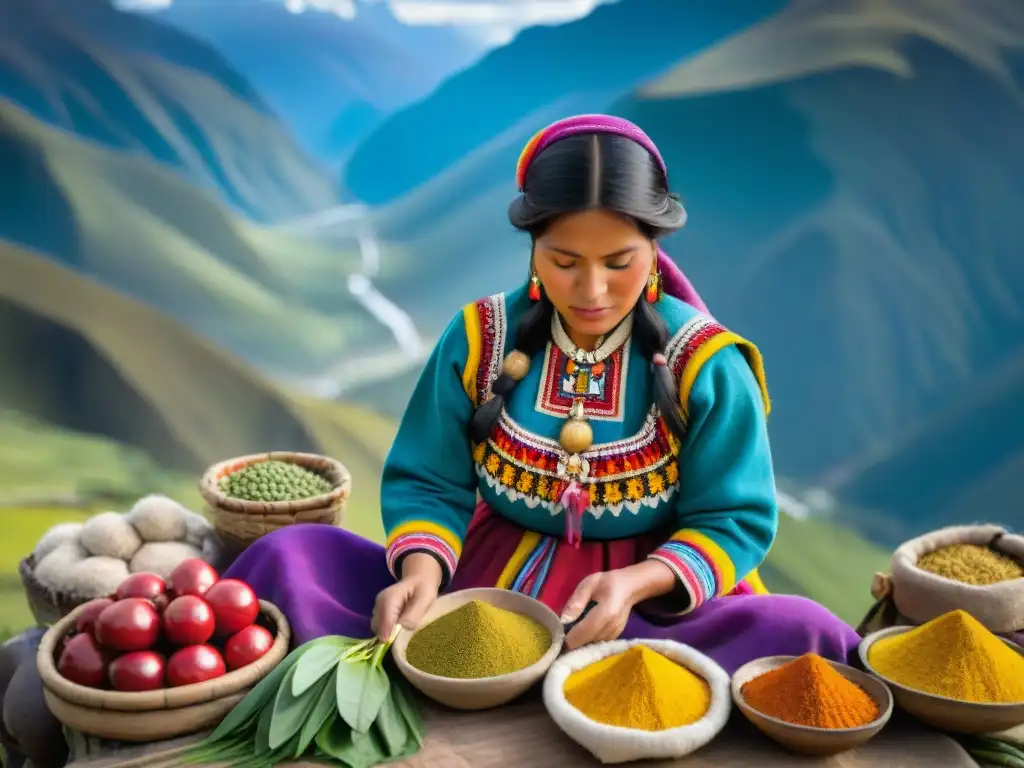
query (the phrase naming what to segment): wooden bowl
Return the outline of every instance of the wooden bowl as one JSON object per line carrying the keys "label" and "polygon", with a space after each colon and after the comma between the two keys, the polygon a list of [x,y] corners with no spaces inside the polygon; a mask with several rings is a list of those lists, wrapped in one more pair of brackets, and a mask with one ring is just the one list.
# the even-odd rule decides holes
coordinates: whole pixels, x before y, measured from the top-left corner
{"label": "wooden bowl", "polygon": [[542,603],[526,595],[498,588],[479,588],[455,592],[438,598],[423,619],[421,626],[425,626],[436,619],[474,600],[486,602],[499,608],[521,614],[535,620],[551,632],[552,640],[550,648],[537,662],[526,668],[503,675],[478,679],[452,679],[426,673],[412,666],[406,659],[407,647],[415,632],[403,631],[393,644],[391,654],[400,672],[412,685],[429,698],[454,709],[465,710],[482,710],[503,705],[523,694],[542,679],[561,651],[565,637],[563,627],[557,615]]}
{"label": "wooden bowl", "polygon": [[[222,541],[235,552],[240,552],[263,535],[289,525],[307,523],[337,525],[341,523],[351,490],[352,478],[348,468],[333,458],[313,454],[280,451],[243,456],[220,462],[207,469],[200,480],[199,489],[210,511],[211,520]],[[294,501],[270,502],[244,500],[231,497],[221,491],[219,484],[222,478],[253,464],[272,460],[281,461],[298,465],[322,475],[332,484],[332,490],[325,494]]]}
{"label": "wooden bowl", "polygon": [[[936,728],[954,733],[975,735],[1002,731],[1024,724],[1024,702],[1003,704],[987,704],[962,701],[909,688],[894,681],[876,671],[868,661],[870,647],[879,640],[911,631],[916,627],[900,626],[884,629],[868,635],[861,642],[858,650],[863,666],[874,675],[888,684],[898,705],[917,719]],[[1024,657],[1024,649],[1005,638],[1000,638],[1012,649]]]}
{"label": "wooden bowl", "polygon": [[887,686],[877,678],[843,664],[829,661],[830,665],[847,679],[858,685],[878,704],[881,715],[869,724],[852,728],[836,729],[820,728],[793,724],[761,713],[745,701],[741,689],[747,682],[794,660],[795,656],[772,656],[754,660],[741,667],[733,676],[731,687],[733,701],[748,720],[764,734],[792,752],[805,755],[822,756],[834,755],[854,748],[868,741],[880,732],[889,720],[893,710],[893,697]]}
{"label": "wooden bowl", "polygon": [[75,609],[49,629],[41,640],[37,653],[37,663],[47,705],[53,715],[63,724],[81,732],[108,739],[135,742],[157,741],[198,732],[216,725],[242,700],[252,687],[273,670],[287,655],[291,637],[289,624],[283,614],[271,603],[260,601],[261,611],[259,622],[275,633],[274,643],[261,659],[247,666],[203,683],[138,693],[96,689],[73,683],[60,675],[55,665],[55,651],[60,640],[68,634],[83,607]]}

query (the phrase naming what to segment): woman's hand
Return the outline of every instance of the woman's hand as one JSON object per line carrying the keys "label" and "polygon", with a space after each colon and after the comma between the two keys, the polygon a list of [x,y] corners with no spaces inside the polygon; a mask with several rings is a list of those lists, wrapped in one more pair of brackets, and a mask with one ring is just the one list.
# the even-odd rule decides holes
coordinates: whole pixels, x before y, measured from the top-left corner
{"label": "woman's hand", "polygon": [[422,553],[410,553],[402,563],[402,579],[380,592],[375,601],[371,621],[371,629],[381,641],[386,642],[397,624],[407,629],[416,629],[426,612],[437,598],[443,575],[440,565],[432,556]]}
{"label": "woman's hand", "polygon": [[625,568],[593,574],[582,581],[567,602],[560,620],[565,624],[577,620],[590,602],[597,603],[567,635],[566,645],[571,650],[590,643],[617,639],[622,633],[635,605],[646,600],[669,593],[676,587],[675,574],[664,564],[651,559]]}

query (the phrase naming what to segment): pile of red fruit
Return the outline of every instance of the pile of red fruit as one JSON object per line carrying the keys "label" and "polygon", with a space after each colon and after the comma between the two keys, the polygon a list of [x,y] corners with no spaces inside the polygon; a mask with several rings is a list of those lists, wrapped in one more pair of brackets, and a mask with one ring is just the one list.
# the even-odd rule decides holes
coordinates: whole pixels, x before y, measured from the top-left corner
{"label": "pile of red fruit", "polygon": [[166,581],[153,573],[135,573],[122,582],[114,595],[89,602],[78,616],[75,625],[58,650],[57,669],[64,678],[81,685],[127,692],[136,692],[201,683],[257,661],[270,649],[274,638],[268,630],[256,623],[260,610],[257,597],[248,584],[236,579],[220,579],[216,571],[200,558],[182,560]]}

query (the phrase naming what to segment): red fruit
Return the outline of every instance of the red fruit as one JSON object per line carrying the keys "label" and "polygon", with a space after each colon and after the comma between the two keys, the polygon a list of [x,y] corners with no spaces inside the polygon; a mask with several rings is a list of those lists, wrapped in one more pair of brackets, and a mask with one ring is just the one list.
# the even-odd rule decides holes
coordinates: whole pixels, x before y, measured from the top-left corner
{"label": "red fruit", "polygon": [[143,598],[152,600],[165,591],[166,585],[163,579],[157,574],[145,572],[139,572],[131,575],[121,582],[116,591],[115,596],[117,600],[132,598]]}
{"label": "red fruit", "polygon": [[213,635],[215,627],[215,618],[210,606],[200,597],[193,595],[184,595],[171,601],[163,612],[163,627],[166,638],[172,643],[179,646],[196,645],[206,643]]}
{"label": "red fruit", "polygon": [[204,597],[214,612],[216,623],[216,635],[231,635],[254,623],[260,612],[258,600],[253,590],[245,583],[236,579],[224,579],[219,581],[209,589]]}
{"label": "red fruit", "polygon": [[119,651],[126,652],[151,649],[159,639],[160,619],[153,605],[147,600],[140,598],[128,598],[116,602],[106,608],[100,613],[95,622],[94,632],[95,638],[101,646]]}
{"label": "red fruit", "polygon": [[178,596],[191,595],[203,596],[209,588],[217,582],[219,577],[215,569],[204,561],[198,558],[188,558],[179,563],[171,573],[168,582]]}
{"label": "red fruit", "polygon": [[164,687],[165,667],[164,657],[154,651],[135,651],[123,655],[117,658],[109,665],[108,674],[111,685],[116,691],[135,692],[156,690]]}
{"label": "red fruit", "polygon": [[87,602],[78,616],[75,623],[75,628],[78,632],[92,634],[96,620],[100,613],[107,607],[113,604],[115,601],[109,598],[98,598]]}
{"label": "red fruit", "polygon": [[58,672],[65,678],[80,685],[98,688],[102,686],[106,678],[106,660],[102,650],[96,642],[92,635],[82,633],[68,640],[63,649],[58,664]]}
{"label": "red fruit", "polygon": [[179,650],[170,657],[166,669],[166,675],[169,686],[174,687],[199,683],[224,675],[226,671],[225,661],[216,649],[209,645],[202,644],[190,646]]}
{"label": "red fruit", "polygon": [[229,669],[234,670],[255,662],[267,653],[273,643],[273,637],[269,631],[263,627],[255,624],[244,628],[229,638],[225,645],[224,658]]}

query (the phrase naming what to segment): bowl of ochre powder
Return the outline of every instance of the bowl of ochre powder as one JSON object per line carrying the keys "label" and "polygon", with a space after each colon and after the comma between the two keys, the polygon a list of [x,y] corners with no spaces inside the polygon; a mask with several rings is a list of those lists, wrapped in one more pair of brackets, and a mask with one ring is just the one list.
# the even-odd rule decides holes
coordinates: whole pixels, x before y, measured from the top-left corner
{"label": "bowl of ochre powder", "polygon": [[558,616],[544,604],[526,595],[496,588],[481,588],[461,591],[440,597],[426,614],[418,631],[401,633],[392,647],[392,657],[403,676],[427,697],[454,709],[477,710],[500,706],[518,697],[542,679],[561,651],[564,640],[564,631]]}

